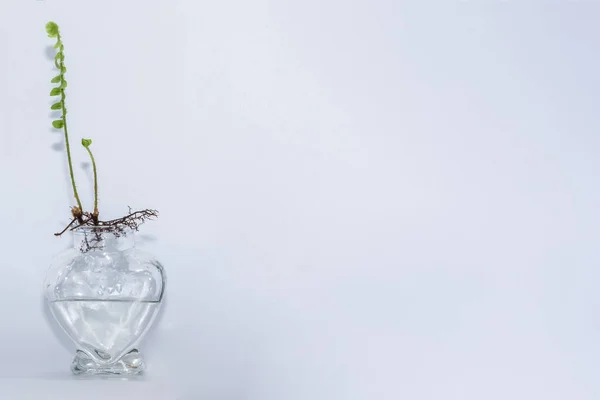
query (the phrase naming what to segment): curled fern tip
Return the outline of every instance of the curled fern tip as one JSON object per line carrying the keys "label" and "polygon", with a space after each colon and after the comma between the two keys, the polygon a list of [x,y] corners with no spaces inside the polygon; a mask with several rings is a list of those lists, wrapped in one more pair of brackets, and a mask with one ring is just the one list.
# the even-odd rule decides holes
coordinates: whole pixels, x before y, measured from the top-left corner
{"label": "curled fern tip", "polygon": [[59,33],[59,29],[58,25],[54,22],[51,21],[46,24],[46,32],[47,32],[49,37],[57,37]]}

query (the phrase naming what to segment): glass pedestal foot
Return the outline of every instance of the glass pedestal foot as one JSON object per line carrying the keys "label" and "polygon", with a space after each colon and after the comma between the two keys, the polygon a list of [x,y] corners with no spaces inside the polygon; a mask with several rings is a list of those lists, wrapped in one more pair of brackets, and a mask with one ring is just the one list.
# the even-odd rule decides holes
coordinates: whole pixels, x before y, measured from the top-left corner
{"label": "glass pedestal foot", "polygon": [[[77,375],[137,375],[142,373],[145,367],[141,355],[137,349],[132,349],[132,350],[113,363],[107,364],[99,364],[83,351],[77,350],[75,357],[71,365],[71,371]],[[97,352],[100,358],[102,358],[102,352],[98,351]]]}

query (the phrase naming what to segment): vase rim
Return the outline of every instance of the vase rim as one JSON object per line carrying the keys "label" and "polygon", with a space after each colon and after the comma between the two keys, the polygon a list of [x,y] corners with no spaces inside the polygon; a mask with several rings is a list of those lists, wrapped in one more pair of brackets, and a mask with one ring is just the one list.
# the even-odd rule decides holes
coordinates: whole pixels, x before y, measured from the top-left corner
{"label": "vase rim", "polygon": [[130,227],[125,227],[119,231],[114,230],[114,226],[96,225],[98,226],[83,225],[85,226],[80,226],[72,229],[72,234],[81,233],[91,232],[110,233],[115,233],[128,234],[137,232],[137,230]]}

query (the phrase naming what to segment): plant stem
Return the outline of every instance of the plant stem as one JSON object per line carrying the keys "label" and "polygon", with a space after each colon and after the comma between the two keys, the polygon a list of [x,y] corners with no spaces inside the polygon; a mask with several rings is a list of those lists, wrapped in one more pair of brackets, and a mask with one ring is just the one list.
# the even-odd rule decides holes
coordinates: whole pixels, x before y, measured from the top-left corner
{"label": "plant stem", "polygon": [[69,167],[70,176],[73,190],[75,199],[76,199],[79,209],[83,210],[82,206],[77,190],[75,182],[73,169],[72,165],[72,161],[68,136],[68,131],[66,117],[66,109],[64,105],[64,89],[61,89],[62,95],[61,101],[63,105],[63,113],[62,117],[64,125],[64,132],[66,148]]}
{"label": "plant stem", "polygon": [[[77,202],[78,207],[81,212],[83,209],[76,187],[72,163],[68,133],[67,122],[66,118],[67,110],[65,104],[65,93],[64,88],[61,88],[61,99],[62,113],[63,127],[67,154],[69,170],[74,196]],[[64,66],[64,57],[61,57],[60,64],[61,87],[64,80],[62,70]],[[58,37],[58,41],[62,42],[59,32]]]}
{"label": "plant stem", "polygon": [[94,185],[94,210],[93,215],[97,217],[98,215],[98,190],[97,173],[95,160],[89,146],[85,146],[86,149],[91,159],[93,169]]}

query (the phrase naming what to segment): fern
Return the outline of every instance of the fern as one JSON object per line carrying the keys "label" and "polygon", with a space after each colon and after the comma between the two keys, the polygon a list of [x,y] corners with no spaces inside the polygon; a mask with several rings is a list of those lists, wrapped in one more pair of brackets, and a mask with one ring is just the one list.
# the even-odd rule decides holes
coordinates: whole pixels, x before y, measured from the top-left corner
{"label": "fern", "polygon": [[51,105],[51,110],[58,110],[62,112],[60,119],[52,120],[52,126],[56,129],[62,129],[64,133],[69,170],[74,196],[78,206],[72,208],[72,213],[75,218],[81,219],[83,211],[82,205],[78,194],[74,176],[72,162],[66,117],[67,115],[67,109],[65,103],[65,90],[67,87],[67,82],[65,78],[66,68],[64,62],[64,45],[61,37],[59,28],[57,24],[49,21],[46,25],[46,31],[49,38],[56,38],[56,42],[53,47],[57,50],[54,60],[55,67],[59,70],[59,74],[52,79],[51,83],[59,84],[50,91],[50,96],[60,96],[60,99],[55,103]]}
{"label": "fern", "polygon": [[[96,238],[101,239],[99,232],[112,233],[117,237],[126,234],[126,230],[137,230],[139,226],[147,220],[158,216],[158,211],[151,209],[146,209],[134,212],[130,209],[128,214],[123,217],[111,220],[99,221],[98,200],[98,190],[96,164],[90,147],[92,143],[92,139],[82,139],[81,143],[88,153],[92,162],[94,179],[94,209],[92,213],[84,211],[78,194],[74,176],[67,124],[67,109],[65,103],[67,83],[65,76],[67,70],[65,66],[64,46],[58,25],[50,21],[46,25],[46,32],[50,38],[56,38],[56,42],[53,47],[57,50],[54,59],[54,64],[59,74],[51,79],[51,83],[58,85],[50,91],[50,96],[58,97],[57,101],[50,106],[51,110],[62,112],[60,118],[52,121],[53,128],[62,130],[64,134],[69,170],[73,192],[77,205],[71,208],[72,220],[63,230],[55,235],[60,236],[69,229],[74,230],[83,226],[92,226],[102,230],[97,232]],[[91,250],[93,246],[85,250]]]}

